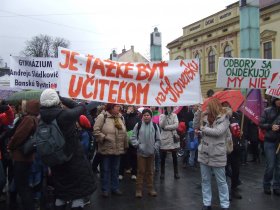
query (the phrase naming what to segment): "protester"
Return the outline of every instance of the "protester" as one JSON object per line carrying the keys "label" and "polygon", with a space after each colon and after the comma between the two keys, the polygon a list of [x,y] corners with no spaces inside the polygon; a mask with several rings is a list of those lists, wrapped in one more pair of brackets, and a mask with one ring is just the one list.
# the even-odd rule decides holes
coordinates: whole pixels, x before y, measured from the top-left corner
{"label": "protester", "polygon": [[173,107],[165,107],[164,110],[164,114],[160,114],[160,122],[159,124],[162,130],[161,135],[161,144],[160,148],[161,160],[161,172],[160,179],[164,179],[165,177],[165,160],[167,155],[167,151],[172,153],[173,162],[174,176],[175,179],[180,179],[178,169],[177,150],[180,146],[180,140],[176,130],[179,124],[177,116],[173,111]]}
{"label": "protester", "polygon": [[102,156],[102,174],[101,178],[102,186],[102,196],[106,198],[108,197],[110,192],[115,195],[123,195],[119,188],[119,182],[118,177],[120,161],[120,155],[125,153],[125,151],[128,147],[128,140],[127,133],[122,115],[120,113],[120,106],[116,104],[107,104],[105,113],[98,116],[94,125],[94,135],[98,143],[98,151]]}
{"label": "protester", "polygon": [[228,102],[223,102],[222,105],[226,110],[228,112],[226,113],[229,118],[230,124],[230,129],[232,136],[233,146],[233,150],[227,157],[227,163],[226,170],[231,171],[227,173],[230,174],[231,182],[231,198],[241,199],[242,197],[238,190],[239,180],[240,161],[240,157],[241,151],[240,153],[241,143],[241,132],[240,127],[241,121],[241,117],[237,112],[233,112]]}
{"label": "protester", "polygon": [[[84,206],[84,198],[92,194],[96,188],[96,183],[89,163],[84,154],[83,150],[76,127],[76,123],[79,119],[79,117],[87,111],[83,104],[78,104],[71,99],[59,98],[58,94],[52,89],[47,89],[42,92],[40,99],[41,107],[40,111],[41,119],[46,123],[50,123],[56,119],[59,127],[65,139],[65,144],[64,153],[68,156],[72,155],[70,160],[62,164],[50,168],[54,182],[55,193],[56,197],[55,206],[57,210],[65,209],[67,202],[71,200],[71,209],[82,210]],[[68,108],[64,110],[60,105],[61,103]]]}
{"label": "protester", "polygon": [[90,143],[90,134],[91,124],[89,120],[85,115],[81,115],[76,123],[76,125],[78,129],[79,133],[80,141],[83,147],[84,153],[87,158],[89,157]]}
{"label": "protester", "polygon": [[159,150],[160,139],[160,135],[159,128],[156,124],[152,122],[152,112],[148,109],[144,109],[142,112],[143,118],[141,124],[137,123],[133,130],[133,134],[131,140],[133,146],[137,147],[138,151],[137,160],[138,169],[136,184],[136,197],[140,198],[142,197],[143,185],[145,175],[146,175],[146,179],[148,191],[149,196],[158,196],[154,188],[154,180],[153,176],[154,166],[154,150]]}
{"label": "protester", "polygon": [[202,183],[203,206],[203,210],[211,210],[211,204],[212,196],[211,183],[212,173],[214,173],[218,187],[220,202],[222,209],[229,209],[229,197],[228,186],[226,181],[225,168],[227,160],[226,145],[226,138],[229,132],[229,120],[226,114],[226,112],[222,107],[221,103],[216,99],[212,99],[207,105],[207,109],[202,115],[202,126],[201,124],[202,139],[198,149],[198,160],[200,163]]}
{"label": "protester", "polygon": [[[260,146],[258,132],[258,127],[253,121],[246,117],[245,118],[244,123],[244,127],[243,131],[244,139],[248,140],[249,148],[252,154],[252,158],[248,160],[248,162],[253,162],[260,163],[260,159],[259,144]],[[247,160],[247,158],[245,159]]]}
{"label": "protester", "polygon": [[23,208],[25,210],[33,210],[35,209],[34,205],[32,189],[29,185],[29,176],[31,172],[32,161],[34,160],[34,154],[32,153],[28,155],[24,155],[21,148],[29,140],[29,137],[34,134],[38,124],[38,119],[39,109],[40,105],[38,100],[32,100],[27,102],[26,106],[26,110],[27,114],[23,116],[23,118],[17,128],[8,145],[8,150],[11,152],[14,163],[14,179],[17,191],[21,199]]}
{"label": "protester", "polygon": [[[125,167],[130,168],[131,166],[131,178],[132,180],[136,180],[137,170],[137,149],[135,148],[130,144],[129,143],[129,147],[127,153],[124,154],[121,159],[120,167],[120,171],[119,175],[120,181],[124,175]],[[128,106],[127,109],[126,113],[124,114],[124,118],[127,131],[129,137],[133,130],[134,126],[141,120],[138,116],[138,114],[136,108],[133,106]]]}
{"label": "protester", "polygon": [[280,152],[276,153],[278,147],[279,149],[280,139],[280,98],[272,98],[272,105],[264,110],[264,112],[260,120],[260,128],[265,129],[266,133],[265,134],[264,144],[264,148],[266,160],[266,167],[263,182],[264,193],[270,195],[271,193],[271,181],[272,183],[272,187],[274,195],[280,196]]}
{"label": "protester", "polygon": [[6,200],[6,196],[3,194],[2,193],[4,187],[6,183],[6,175],[5,171],[6,167],[4,167],[4,163],[7,161],[5,157],[6,152],[6,139],[5,135],[8,131],[9,130],[8,125],[12,125],[14,117],[14,112],[13,114],[12,108],[3,101],[1,101],[0,108],[0,146],[1,144],[0,151],[0,202],[2,202]]}

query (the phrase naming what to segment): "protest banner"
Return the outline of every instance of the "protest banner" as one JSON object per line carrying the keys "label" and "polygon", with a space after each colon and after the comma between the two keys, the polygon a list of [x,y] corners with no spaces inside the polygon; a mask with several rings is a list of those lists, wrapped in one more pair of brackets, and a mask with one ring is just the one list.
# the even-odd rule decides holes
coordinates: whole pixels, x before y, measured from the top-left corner
{"label": "protest banner", "polygon": [[258,89],[277,88],[280,80],[280,60],[272,59],[262,59],[240,58],[219,58],[219,64],[218,71],[217,82],[216,86],[222,88],[243,88]]}
{"label": "protest banner", "polygon": [[85,56],[77,52],[62,48],[59,48],[59,74],[60,92],[61,96],[80,99],[99,101],[107,103],[128,104],[140,106],[182,106],[196,104],[201,102],[201,97],[199,71],[199,65],[197,60],[186,60],[162,61],[147,63],[141,63],[119,62],[108,60],[104,60],[88,55]]}
{"label": "protest banner", "polygon": [[28,89],[41,90],[49,88],[57,89],[58,74],[58,70],[57,63],[58,62],[57,58],[49,58],[29,57],[25,57],[11,56],[10,59],[11,63],[10,74],[10,87],[13,88]]}
{"label": "protest banner", "polygon": [[279,87],[274,89],[267,89],[266,92],[267,95],[270,95],[277,98],[280,98],[280,84]]}

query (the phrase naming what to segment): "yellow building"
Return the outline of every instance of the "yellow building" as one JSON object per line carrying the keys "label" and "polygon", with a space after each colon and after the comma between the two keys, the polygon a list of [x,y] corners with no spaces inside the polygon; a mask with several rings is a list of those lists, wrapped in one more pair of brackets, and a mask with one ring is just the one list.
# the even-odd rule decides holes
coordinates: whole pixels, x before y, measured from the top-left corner
{"label": "yellow building", "polygon": [[[201,87],[203,96],[206,96],[207,90],[212,89],[216,92],[216,82],[218,67],[218,57],[239,57],[240,30],[239,21],[239,2],[237,2],[228,6],[223,10],[183,28],[183,35],[170,43],[166,46],[169,50],[170,60],[190,58],[198,58],[200,62],[201,82]],[[260,54],[261,58],[275,59],[280,57],[280,0],[260,0]]]}

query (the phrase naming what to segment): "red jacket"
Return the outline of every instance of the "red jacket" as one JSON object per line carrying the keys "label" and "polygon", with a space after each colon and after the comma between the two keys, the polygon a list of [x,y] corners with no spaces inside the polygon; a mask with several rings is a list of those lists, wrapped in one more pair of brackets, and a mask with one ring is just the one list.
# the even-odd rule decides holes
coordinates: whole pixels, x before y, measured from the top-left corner
{"label": "red jacket", "polygon": [[[5,125],[5,126],[10,125],[14,124],[13,123],[14,118],[14,114],[10,106],[9,105],[9,109],[5,112],[0,114],[0,126]],[[0,152],[0,160],[2,159],[1,150]]]}
{"label": "red jacket", "polygon": [[5,112],[0,114],[0,126],[5,125],[11,125],[13,122],[14,118],[14,114],[10,106],[9,105],[9,109]]}

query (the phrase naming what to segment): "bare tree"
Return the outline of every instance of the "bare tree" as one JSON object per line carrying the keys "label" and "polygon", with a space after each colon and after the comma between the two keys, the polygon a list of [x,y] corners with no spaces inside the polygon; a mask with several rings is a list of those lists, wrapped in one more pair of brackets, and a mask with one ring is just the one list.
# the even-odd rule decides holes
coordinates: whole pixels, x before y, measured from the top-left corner
{"label": "bare tree", "polygon": [[26,42],[26,46],[24,50],[22,52],[25,56],[42,57],[57,57],[58,55],[58,48],[59,46],[67,48],[68,46],[69,48],[70,43],[69,41],[63,38],[55,37],[57,38],[53,38],[50,36],[41,34],[34,37]]}
{"label": "bare tree", "polygon": [[53,41],[52,45],[52,49],[54,57],[58,57],[58,47],[62,47],[67,48],[69,47],[70,43],[69,41],[63,38],[56,37]]}
{"label": "bare tree", "polygon": [[0,68],[3,64],[3,60],[1,56],[0,59]]}

